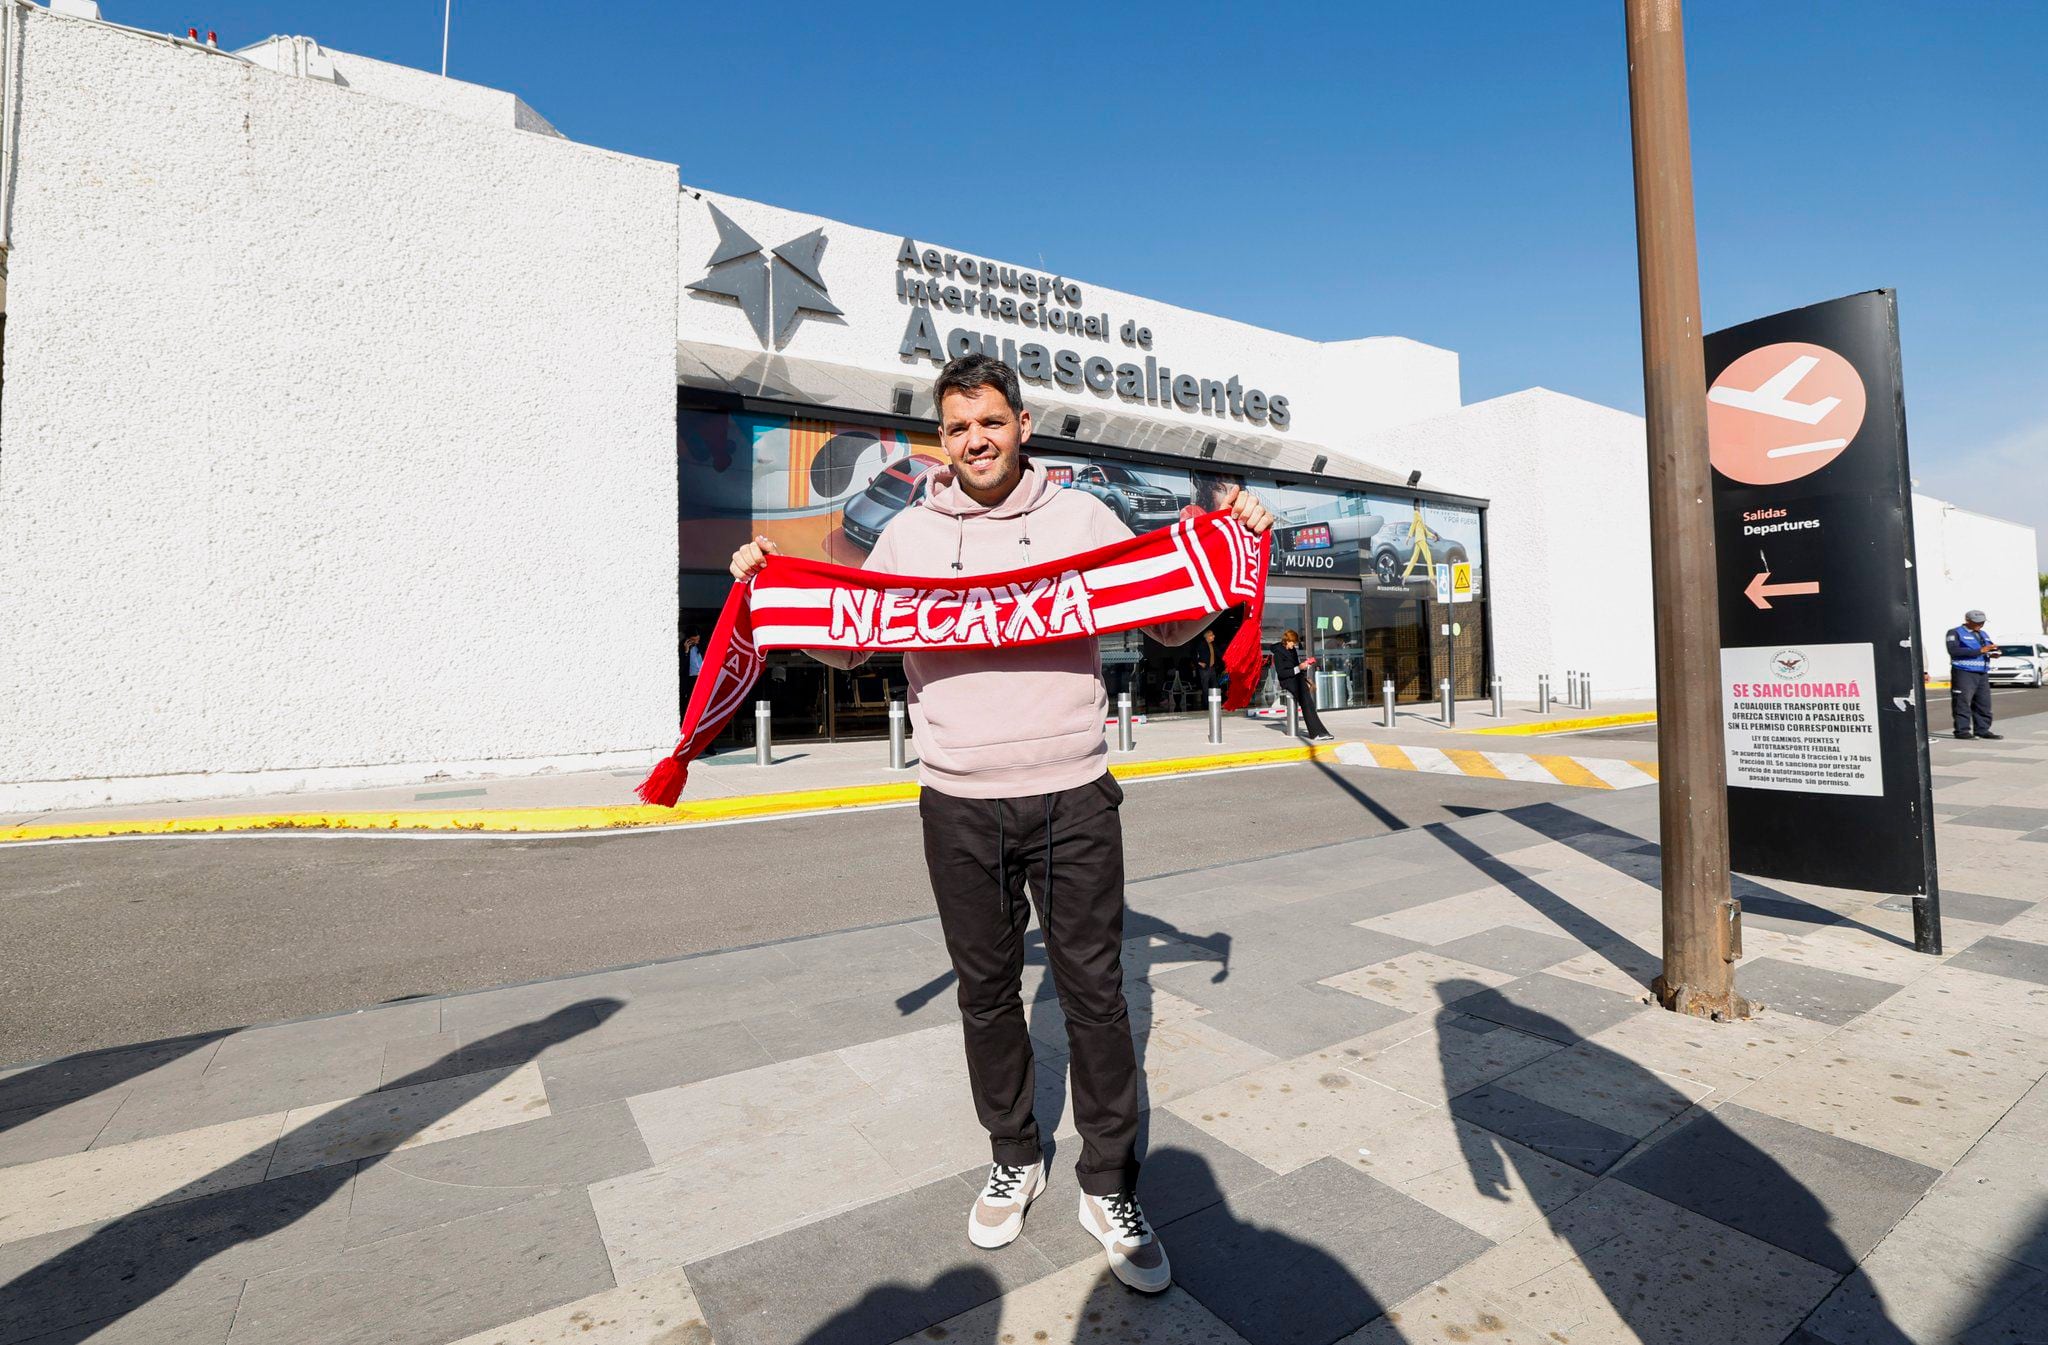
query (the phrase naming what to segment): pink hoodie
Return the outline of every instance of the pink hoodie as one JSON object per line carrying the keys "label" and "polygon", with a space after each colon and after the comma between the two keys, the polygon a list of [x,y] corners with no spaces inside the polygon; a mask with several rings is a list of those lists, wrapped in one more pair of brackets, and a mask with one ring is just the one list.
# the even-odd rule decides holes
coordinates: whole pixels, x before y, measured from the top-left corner
{"label": "pink hoodie", "polygon": [[[1057,792],[1089,783],[1108,769],[1105,730],[1108,706],[1095,637],[1043,645],[980,651],[911,652],[903,655],[922,784],[945,794],[979,798],[1018,797]],[[1087,493],[1053,485],[1042,467],[1027,459],[1024,476],[1009,496],[994,507],[977,504],[959,489],[949,468],[935,468],[925,497],[888,524],[866,562],[866,569],[917,577],[989,574],[1075,555],[1131,537],[1132,533],[1107,507]],[[1211,618],[1147,626],[1145,633],[1163,644],[1180,645],[1196,637]],[[851,668],[867,660],[866,651],[813,650],[811,656],[834,667]]]}

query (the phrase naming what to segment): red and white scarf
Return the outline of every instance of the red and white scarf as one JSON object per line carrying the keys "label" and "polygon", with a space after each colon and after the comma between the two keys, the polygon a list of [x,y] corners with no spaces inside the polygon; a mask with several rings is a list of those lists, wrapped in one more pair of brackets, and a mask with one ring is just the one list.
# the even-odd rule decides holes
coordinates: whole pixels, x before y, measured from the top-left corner
{"label": "red and white scarf", "polygon": [[985,576],[940,578],[898,576],[777,555],[729,595],[709,642],[674,753],[660,762],[636,792],[645,802],[673,807],[683,791],[687,769],[735,713],[764,668],[767,649],[822,648],[904,651],[991,649],[1089,637],[1215,613],[1243,603],[1246,616],[1223,656],[1230,680],[1224,708],[1242,709],[1254,693],[1260,661],[1260,623],[1271,542],[1218,511],[1182,519],[1166,528],[1059,561]]}

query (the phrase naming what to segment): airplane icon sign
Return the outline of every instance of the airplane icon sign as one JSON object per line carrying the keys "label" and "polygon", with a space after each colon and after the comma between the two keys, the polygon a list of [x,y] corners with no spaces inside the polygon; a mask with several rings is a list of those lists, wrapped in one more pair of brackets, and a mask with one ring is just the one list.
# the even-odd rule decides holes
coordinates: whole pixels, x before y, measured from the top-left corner
{"label": "airplane icon sign", "polygon": [[1839,455],[1855,437],[1864,417],[1866,400],[1862,381],[1851,364],[1839,353],[1811,343],[1789,342],[1766,346],[1743,355],[1720,373],[1707,393],[1710,455],[1715,469],[1734,480],[1757,485],[1781,484],[1815,472]]}

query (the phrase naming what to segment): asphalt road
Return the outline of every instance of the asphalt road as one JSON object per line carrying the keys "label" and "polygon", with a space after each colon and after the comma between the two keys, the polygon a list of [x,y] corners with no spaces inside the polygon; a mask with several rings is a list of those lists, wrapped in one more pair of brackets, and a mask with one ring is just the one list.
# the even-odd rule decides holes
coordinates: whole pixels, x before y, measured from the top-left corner
{"label": "asphalt road", "polygon": [[[154,839],[0,849],[0,1062],[23,1062],[88,1049],[550,977],[913,917],[931,912],[915,809],[897,808],[727,826],[556,839],[281,836]],[[1133,879],[1310,847],[1581,792],[1562,787],[1308,764],[1132,783],[1124,809],[1129,874]]]}

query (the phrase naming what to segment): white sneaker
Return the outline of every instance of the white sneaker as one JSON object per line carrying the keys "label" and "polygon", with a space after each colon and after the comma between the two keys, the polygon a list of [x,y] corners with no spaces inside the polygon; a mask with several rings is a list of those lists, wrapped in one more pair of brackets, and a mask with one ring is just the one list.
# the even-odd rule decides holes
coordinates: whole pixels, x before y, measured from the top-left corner
{"label": "white sneaker", "polygon": [[1145,1293],[1160,1293],[1171,1285],[1171,1272],[1167,1256],[1132,1195],[1124,1193],[1098,1198],[1082,1192],[1078,1216],[1083,1227],[1103,1245],[1113,1274],[1126,1286]]}
{"label": "white sneaker", "polygon": [[1008,1245],[1019,1236],[1028,1205],[1045,1189],[1043,1162],[1024,1167],[997,1163],[992,1165],[986,1184],[971,1212],[968,1232],[970,1242],[979,1248],[994,1249]]}

